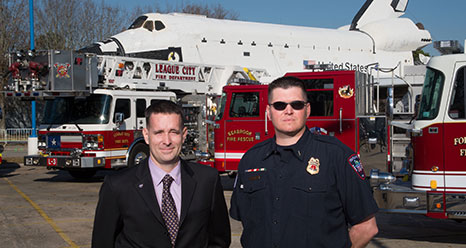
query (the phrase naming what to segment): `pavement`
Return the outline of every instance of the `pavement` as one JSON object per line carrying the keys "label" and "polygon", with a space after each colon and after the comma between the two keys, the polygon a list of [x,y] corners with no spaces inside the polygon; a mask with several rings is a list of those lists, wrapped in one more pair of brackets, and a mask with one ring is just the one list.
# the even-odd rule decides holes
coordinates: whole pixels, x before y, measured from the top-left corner
{"label": "pavement", "polygon": [[[84,248],[91,248],[91,237],[94,215],[98,199],[99,190],[105,176],[118,172],[112,171],[99,171],[94,178],[83,180],[78,180],[72,177],[65,171],[58,171],[48,170],[44,167],[23,166],[19,164],[10,163],[0,166],[0,247],[17,247]],[[458,223],[451,220],[443,220],[428,218],[421,215],[408,215],[380,213],[376,215],[379,232],[367,247],[372,248],[466,248],[466,222]],[[240,248],[241,223],[230,218],[232,242],[230,248]],[[231,197],[231,190],[224,190],[227,206],[229,206]]]}

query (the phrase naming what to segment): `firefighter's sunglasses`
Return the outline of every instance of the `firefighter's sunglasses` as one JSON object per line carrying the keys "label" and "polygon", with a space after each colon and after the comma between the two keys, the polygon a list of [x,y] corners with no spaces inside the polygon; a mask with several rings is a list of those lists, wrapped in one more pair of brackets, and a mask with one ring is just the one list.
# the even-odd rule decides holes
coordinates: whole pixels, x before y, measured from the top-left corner
{"label": "firefighter's sunglasses", "polygon": [[279,111],[285,110],[288,104],[295,110],[301,110],[306,106],[307,102],[301,101],[294,101],[289,103],[279,101],[269,104],[274,108]]}

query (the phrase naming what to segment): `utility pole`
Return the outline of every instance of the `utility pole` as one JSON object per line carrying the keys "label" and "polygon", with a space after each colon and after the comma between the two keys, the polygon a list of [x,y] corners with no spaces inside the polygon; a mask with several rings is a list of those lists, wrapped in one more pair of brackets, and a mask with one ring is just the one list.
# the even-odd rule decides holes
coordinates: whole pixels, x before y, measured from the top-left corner
{"label": "utility pole", "polygon": [[[32,101],[31,104],[31,108],[32,131],[31,135],[28,139],[28,155],[30,155],[37,154],[38,148],[37,149],[37,144],[38,140],[36,132],[36,101]],[[34,41],[34,15],[33,0],[29,0],[29,5],[30,27],[30,49],[32,52],[35,50]]]}

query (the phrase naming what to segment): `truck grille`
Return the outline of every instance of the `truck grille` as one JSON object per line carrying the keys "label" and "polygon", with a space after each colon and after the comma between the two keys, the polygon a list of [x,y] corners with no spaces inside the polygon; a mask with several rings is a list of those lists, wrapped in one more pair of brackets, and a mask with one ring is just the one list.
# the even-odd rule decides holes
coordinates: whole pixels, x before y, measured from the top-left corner
{"label": "truck grille", "polygon": [[61,149],[70,149],[77,148],[81,149],[82,147],[82,137],[79,133],[79,135],[67,135],[53,134],[49,134],[47,137],[47,148],[52,150]]}

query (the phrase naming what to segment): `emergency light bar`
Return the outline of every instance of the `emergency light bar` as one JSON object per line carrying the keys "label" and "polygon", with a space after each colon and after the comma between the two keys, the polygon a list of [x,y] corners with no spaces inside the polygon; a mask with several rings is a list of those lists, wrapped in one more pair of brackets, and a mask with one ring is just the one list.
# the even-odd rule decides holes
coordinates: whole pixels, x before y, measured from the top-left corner
{"label": "emergency light bar", "polygon": [[449,54],[454,54],[463,53],[464,49],[460,43],[456,40],[444,40],[442,41],[435,41],[433,45],[434,45],[434,48],[438,50],[442,55]]}
{"label": "emergency light bar", "polygon": [[304,64],[304,68],[308,70],[317,71],[322,71],[333,70],[330,64]]}

